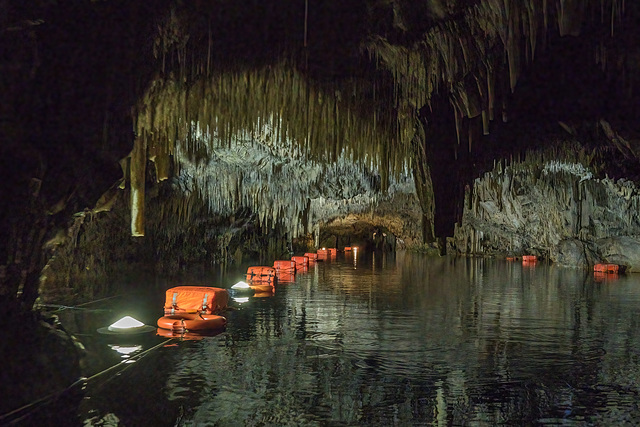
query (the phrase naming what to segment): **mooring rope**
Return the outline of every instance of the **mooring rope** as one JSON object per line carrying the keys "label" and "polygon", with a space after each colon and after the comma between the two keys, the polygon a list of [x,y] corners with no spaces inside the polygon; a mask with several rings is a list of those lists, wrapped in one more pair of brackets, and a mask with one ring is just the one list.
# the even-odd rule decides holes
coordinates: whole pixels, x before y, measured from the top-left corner
{"label": "mooring rope", "polygon": [[35,308],[38,309],[46,307],[51,308],[55,308],[57,309],[52,312],[55,312],[65,310],[74,310],[95,311],[93,312],[100,311],[112,311],[111,309],[87,308],[79,306],[73,306],[54,304],[37,304]]}
{"label": "mooring rope", "polygon": [[[8,423],[6,425],[14,424],[23,420],[29,416],[41,405],[47,402],[57,399],[65,393],[80,385],[86,387],[89,382],[126,363],[124,370],[131,366],[130,362],[139,360],[154,350],[167,344],[176,338],[170,338],[146,350],[105,369],[87,378],[82,377],[75,381],[70,385],[63,389],[52,393],[7,413],[0,415],[0,424]],[[25,411],[29,411],[17,418],[7,421],[9,418],[17,416]]]}
{"label": "mooring rope", "polygon": [[94,311],[103,310],[108,310],[106,309],[89,309],[82,307],[84,306],[111,299],[121,297],[124,295],[115,295],[98,299],[75,305],[75,306],[64,305],[52,304],[36,304],[36,308],[46,307],[57,308],[56,310],[52,311],[54,313],[58,311],[67,310],[65,309],[88,310]]}

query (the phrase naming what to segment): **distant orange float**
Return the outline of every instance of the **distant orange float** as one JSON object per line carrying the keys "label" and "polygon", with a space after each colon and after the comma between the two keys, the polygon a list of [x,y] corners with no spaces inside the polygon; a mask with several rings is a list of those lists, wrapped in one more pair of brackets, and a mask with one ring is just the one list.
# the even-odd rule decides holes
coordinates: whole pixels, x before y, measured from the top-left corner
{"label": "distant orange float", "polygon": [[316,253],[305,253],[304,256],[307,257],[310,263],[313,262],[317,261],[318,257],[318,254]]}
{"label": "distant orange float", "polygon": [[248,268],[246,275],[246,279],[250,284],[261,283],[273,283],[276,279],[276,272],[275,268],[267,266],[253,266]]}
{"label": "distant orange float", "polygon": [[305,256],[292,256],[291,260],[295,262],[296,266],[296,270],[301,267],[310,265],[309,264],[309,257]]}
{"label": "distant orange float", "polygon": [[276,271],[276,276],[280,273],[295,273],[296,271],[296,262],[293,260],[275,260],[274,263],[273,267]]}
{"label": "distant orange float", "polygon": [[605,273],[613,273],[617,274],[620,270],[620,266],[616,264],[606,264],[602,263],[604,264],[598,264],[594,265],[594,272]]}

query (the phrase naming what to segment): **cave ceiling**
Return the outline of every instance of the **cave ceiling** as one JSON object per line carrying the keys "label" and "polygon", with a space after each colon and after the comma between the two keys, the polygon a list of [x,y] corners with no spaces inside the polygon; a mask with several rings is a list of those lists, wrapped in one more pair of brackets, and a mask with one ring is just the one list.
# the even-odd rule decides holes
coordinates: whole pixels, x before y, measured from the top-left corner
{"label": "cave ceiling", "polygon": [[[66,104],[79,103],[58,114],[73,114],[80,130],[102,135],[91,148],[83,147],[83,152],[96,153],[105,161],[118,157],[131,190],[132,235],[144,235],[145,192],[150,180],[169,183],[184,200],[197,194],[214,214],[225,214],[249,207],[264,225],[282,224],[293,236],[309,231],[319,223],[350,212],[362,212],[394,193],[426,185],[423,173],[415,185],[416,168],[427,163],[426,175],[435,174],[433,186],[452,178],[441,178],[458,158],[481,156],[493,134],[515,117],[526,122],[530,112],[566,124],[587,112],[597,116],[608,106],[615,103],[617,118],[633,119],[639,51],[635,21],[640,15],[638,3],[619,0],[366,0],[350,2],[164,1],[153,5],[106,0],[78,2],[71,6],[40,1],[30,12],[16,2],[7,2],[9,13],[1,24],[3,33],[21,41],[35,35],[35,51],[15,60],[21,72],[29,71],[35,56],[66,54],[65,60],[50,59],[61,68],[41,74],[39,90],[50,80],[69,78],[70,83],[60,83],[59,95]],[[569,69],[558,86],[579,80],[574,95],[589,99],[572,114],[565,114],[573,99],[548,100],[561,69]],[[90,91],[98,107],[74,92],[73,79],[87,85],[103,85]],[[423,209],[430,209],[428,197],[419,194]],[[588,88],[592,96],[585,96],[585,83],[604,86]],[[87,34],[87,43],[74,40],[79,34]],[[593,98],[606,97],[594,108]],[[547,92],[537,96],[536,84]],[[575,76],[577,64],[586,68]],[[24,83],[28,76],[15,77]],[[54,110],[48,104],[41,111]]]}

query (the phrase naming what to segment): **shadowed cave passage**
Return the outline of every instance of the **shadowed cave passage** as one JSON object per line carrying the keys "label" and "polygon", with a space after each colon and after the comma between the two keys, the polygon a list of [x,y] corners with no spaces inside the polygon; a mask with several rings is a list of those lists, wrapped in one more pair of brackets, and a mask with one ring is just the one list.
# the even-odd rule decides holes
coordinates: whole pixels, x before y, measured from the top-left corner
{"label": "shadowed cave passage", "polygon": [[[374,222],[368,222],[363,219],[353,221],[345,220],[337,220],[333,221],[327,226],[322,228],[318,239],[319,247],[335,248],[339,251],[343,251],[345,247],[356,248],[359,250],[368,252],[373,251],[378,251],[391,252],[396,250],[397,246],[396,236],[386,227]],[[404,248],[404,243],[401,239],[400,244],[400,249]]]}

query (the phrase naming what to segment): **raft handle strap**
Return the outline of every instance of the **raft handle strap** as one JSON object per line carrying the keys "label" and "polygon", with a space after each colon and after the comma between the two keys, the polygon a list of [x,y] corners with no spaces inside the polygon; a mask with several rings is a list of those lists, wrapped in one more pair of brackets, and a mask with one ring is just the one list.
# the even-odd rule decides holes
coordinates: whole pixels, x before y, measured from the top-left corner
{"label": "raft handle strap", "polygon": [[174,291],[173,296],[171,312],[172,315],[176,313],[175,312],[177,307],[177,297],[178,293]]}

